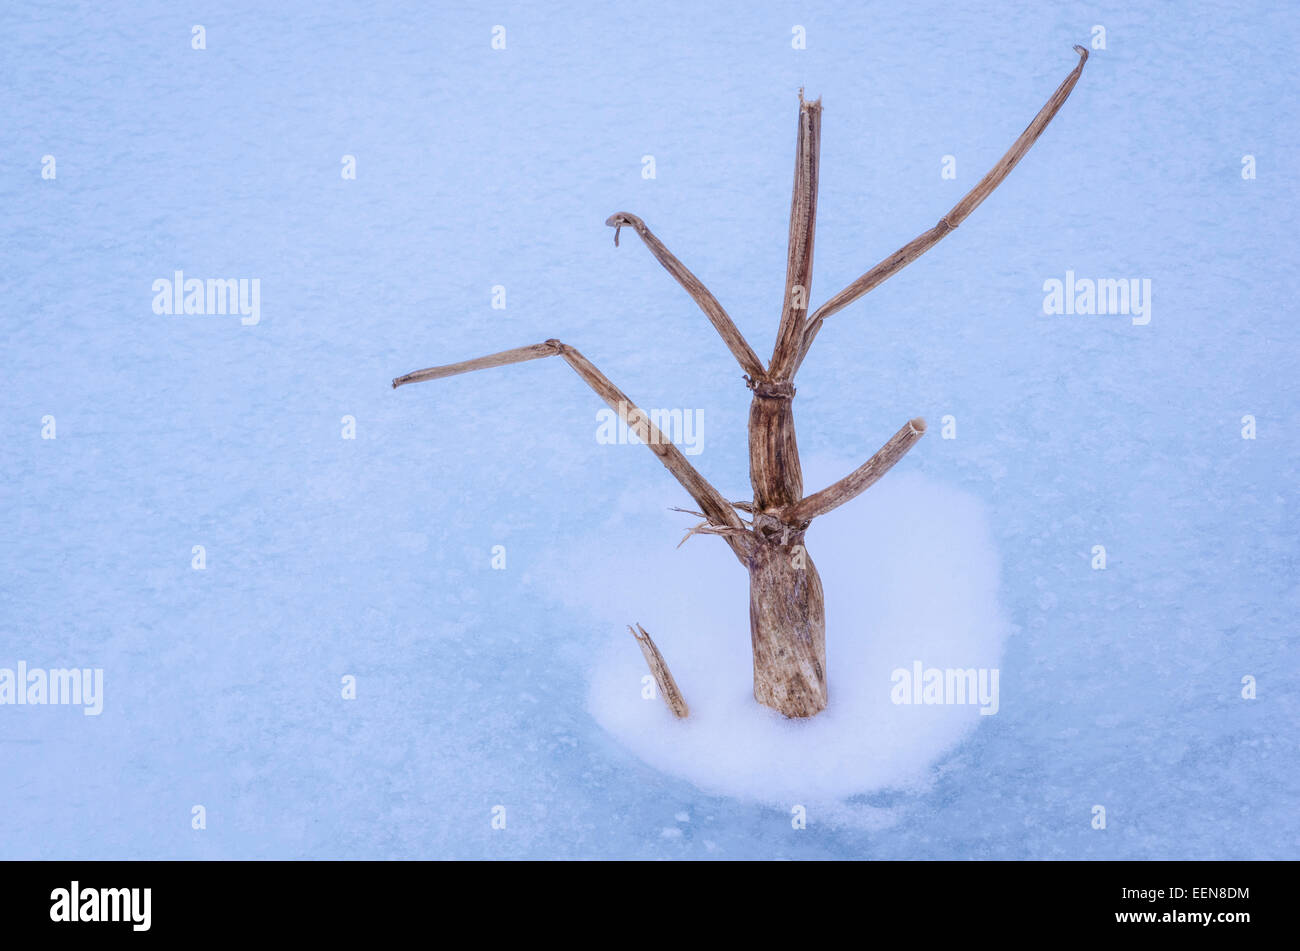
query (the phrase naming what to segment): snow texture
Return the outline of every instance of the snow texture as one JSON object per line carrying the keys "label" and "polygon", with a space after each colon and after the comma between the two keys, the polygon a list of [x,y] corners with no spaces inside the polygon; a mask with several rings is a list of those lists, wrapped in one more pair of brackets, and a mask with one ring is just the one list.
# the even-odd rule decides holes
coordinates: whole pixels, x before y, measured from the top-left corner
{"label": "snow texture", "polygon": [[[105,710],[0,705],[0,858],[587,857],[1300,858],[1297,452],[1297,18],[1274,4],[991,3],[539,5],[155,3],[4,5],[0,15],[0,234],[4,348],[0,352],[0,666],[103,668]],[[746,498],[746,392],[735,363],[694,305],[629,232],[616,250],[603,220],[616,210],[637,214],[711,288],[760,354],[770,354],[781,304],[798,88],[825,103],[813,305],[931,226],[991,167],[1069,71],[1098,24],[1107,32],[1067,105],[1009,179],[952,236],[826,325],[799,376],[795,410],[812,489],[861,462],[909,417],[925,416],[931,431],[882,483],[814,527],[808,547],[826,582],[832,702],[824,723],[780,724],[742,703],[748,670],[744,574],[718,538],[679,541],[690,500],[644,448],[596,441],[598,399],[557,359],[391,390],[398,373],[557,337],[576,346],[641,405],[703,411],[703,451],[689,458],[730,499]],[[998,713],[891,704],[888,666],[998,666]],[[1067,273],[1152,281],[1150,324],[1120,316],[1044,315],[1044,283]],[[186,276],[259,280],[261,318],[154,314],[154,281]],[[657,636],[699,720],[678,725],[641,697],[633,619]]]}
{"label": "snow texture", "polygon": [[[884,788],[926,785],[931,775],[926,768],[982,719],[976,704],[895,704],[892,675],[921,661],[926,668],[997,669],[1007,631],[997,605],[996,552],[980,505],[968,495],[911,473],[883,482],[837,518],[823,518],[809,534],[807,547],[827,590],[827,666],[833,702],[825,713],[805,721],[791,721],[753,701],[747,606],[747,573],[735,562],[695,539],[672,557],[654,542],[672,530],[662,524],[654,535],[643,529],[656,521],[639,513],[618,517],[580,547],[616,577],[643,580],[610,598],[608,572],[591,573],[580,560],[545,579],[550,590],[564,590],[571,606],[595,605],[601,630],[618,631],[620,618],[636,616],[655,638],[692,710],[688,720],[677,721],[658,697],[642,697],[643,659],[624,639],[609,644],[595,672],[590,703],[596,720],[650,765],[680,775],[706,790],[781,805],[819,803],[823,811],[854,795]],[[849,465],[811,469],[812,484],[822,484],[817,474],[848,471]],[[634,508],[645,511],[654,500],[642,497]]]}

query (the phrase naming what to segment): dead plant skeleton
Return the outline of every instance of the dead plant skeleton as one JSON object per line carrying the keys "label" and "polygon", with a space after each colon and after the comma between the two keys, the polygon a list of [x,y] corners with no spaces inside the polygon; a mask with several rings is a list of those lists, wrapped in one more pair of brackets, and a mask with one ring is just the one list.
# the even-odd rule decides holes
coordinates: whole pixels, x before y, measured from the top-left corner
{"label": "dead plant skeleton", "polygon": [[[822,106],[820,100],[806,101],[801,91],[784,299],[774,350],[766,367],[716,298],[664,245],[637,216],[620,211],[605,221],[615,229],[615,245],[624,226],[632,230],[701,308],[739,364],[752,395],[748,429],[752,502],[730,502],[706,480],[633,402],[575,348],[555,339],[453,364],[416,371],[394,379],[392,387],[558,355],[622,418],[624,424],[655,454],[697,504],[702,523],[690,532],[718,535],[748,570],[755,700],[789,717],[812,717],[828,706],[823,589],[816,569],[803,544],[811,521],[850,501],[880,479],[926,432],[926,423],[920,417],[907,422],[862,466],[822,490],[805,496],[792,409],[795,376],[825,321],[907,266],[963,222],[1007,176],[1047,127],[1076,85],[1089,53],[1078,45],[1079,62],[1001,159],[935,226],[887,257],[808,315],[815,233]],[[676,717],[687,717],[688,707],[650,635],[639,624],[633,631],[663,696]]]}

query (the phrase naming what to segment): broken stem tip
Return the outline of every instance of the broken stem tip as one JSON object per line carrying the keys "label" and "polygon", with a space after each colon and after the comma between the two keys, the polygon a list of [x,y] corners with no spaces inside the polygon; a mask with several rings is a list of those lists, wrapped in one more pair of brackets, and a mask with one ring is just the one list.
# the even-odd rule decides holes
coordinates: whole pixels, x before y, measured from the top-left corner
{"label": "broken stem tip", "polygon": [[657,647],[648,633],[638,622],[635,629],[629,624],[628,629],[637,641],[661,695],[674,716],[681,720],[689,717],[689,708]]}

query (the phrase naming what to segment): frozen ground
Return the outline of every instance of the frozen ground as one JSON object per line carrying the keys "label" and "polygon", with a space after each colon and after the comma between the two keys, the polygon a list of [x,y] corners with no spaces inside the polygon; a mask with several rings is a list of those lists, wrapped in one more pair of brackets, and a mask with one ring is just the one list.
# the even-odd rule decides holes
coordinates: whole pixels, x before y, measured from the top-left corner
{"label": "frozen ground", "polygon": [[[436,6],[144,3],[7,5],[0,15],[0,185],[4,344],[0,366],[0,665],[103,667],[105,712],[0,705],[0,857],[1300,857],[1297,528],[1296,99],[1296,17],[1268,4],[986,4],[618,5],[594,14],[500,5],[453,13]],[[1001,651],[1001,707],[956,737],[872,763],[852,747],[866,792],[792,830],[788,803],[759,802],[654,757],[597,702],[610,649],[638,658],[623,628],[652,588],[684,619],[700,585],[681,566],[731,558],[716,538],[676,548],[688,499],[643,448],[596,443],[596,397],[557,360],[391,391],[397,373],[557,336],[576,345],[643,405],[704,410],[704,451],[691,459],[731,498],[744,497],[746,394],[732,360],[691,302],[632,237],[615,250],[605,216],[636,212],[716,293],[760,353],[770,352],[781,296],[798,87],[825,101],[814,304],[936,221],[1001,154],[1068,71],[1098,23],[1108,32],[1066,107],[1009,180],[952,237],[828,324],[800,375],[799,438],[806,452],[852,466],[915,414],[932,430],[860,507],[827,516],[822,568],[832,624],[867,593],[888,551],[864,556],[860,591],[834,540],[884,504],[959,498],[992,527],[976,553],[1011,632]],[[262,320],[153,314],[151,284],[178,269],[192,276],[260,279]],[[1152,321],[1042,314],[1043,281],[1077,275],[1152,280]],[[692,635],[744,637],[743,585],[735,603],[699,605],[727,628]],[[643,614],[684,681],[701,676],[667,647],[692,633]],[[611,556],[593,540],[611,522],[647,550]],[[908,582],[960,596],[940,573]],[[357,677],[357,700],[340,699],[342,676]],[[957,180],[940,179],[942,156],[956,156]],[[1243,415],[1257,417],[1258,439],[1241,439]],[[192,25],[206,27],[206,50],[190,49]],[[807,50],[791,49],[792,26],[807,28]],[[356,181],[340,177],[342,156],[356,156]],[[493,25],[506,26],[507,49],[490,48]],[[956,417],[957,439],[940,438],[942,416]],[[191,570],[192,546],[205,546],[207,569]],[[193,805],[207,808],[207,829],[191,829]]]}

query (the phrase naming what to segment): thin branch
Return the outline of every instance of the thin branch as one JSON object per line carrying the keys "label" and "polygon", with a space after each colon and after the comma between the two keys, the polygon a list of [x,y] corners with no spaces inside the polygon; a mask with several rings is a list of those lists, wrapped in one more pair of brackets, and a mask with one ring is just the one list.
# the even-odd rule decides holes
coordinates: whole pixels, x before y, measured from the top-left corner
{"label": "thin branch", "polygon": [[636,639],[649,668],[656,682],[659,692],[674,715],[681,720],[689,716],[689,708],[666,663],[650,636],[638,622],[635,629],[629,624],[628,629]]}
{"label": "thin branch", "polygon": [[879,450],[868,461],[848,475],[825,489],[804,498],[781,514],[782,520],[790,524],[811,520],[851,500],[875,483],[906,454],[926,432],[926,422],[920,418],[915,418],[907,423]]}
{"label": "thin branch", "polygon": [[753,379],[763,378],[765,371],[762,363],[725,310],[704,284],[671,253],[637,216],[622,211],[609,217],[605,224],[615,228],[615,243],[617,247],[619,231],[624,225],[633,228],[642,239],[651,252],[696,302],[717,331],[744,371]]}
{"label": "thin branch", "polygon": [[[408,383],[437,379],[474,370],[511,364],[554,355],[560,355],[578,374],[620,417],[629,428],[656,456],[695,500],[710,523],[720,528],[743,530],[743,523],[725,497],[704,478],[668,438],[651,421],[649,417],[577,350],[555,339],[540,344],[514,349],[472,360],[413,372],[393,380],[393,388]],[[743,531],[725,534],[724,538],[740,560],[745,561],[750,539]]]}
{"label": "thin branch", "polygon": [[404,375],[394,379],[392,385],[394,389],[406,384],[438,379],[472,371],[496,367],[556,355],[560,352],[557,346],[558,341],[547,342],[513,349],[458,363],[416,371]]}
{"label": "thin branch", "polygon": [[681,548],[693,535],[704,534],[724,536],[739,536],[748,537],[750,530],[716,526],[705,521],[687,530],[683,537],[676,547]]}
{"label": "thin branch", "polygon": [[[734,501],[730,504],[736,508],[749,513],[754,511],[752,503],[745,501]],[[674,506],[669,510],[692,515],[701,518],[705,517],[703,513]]]}
{"label": "thin branch", "polygon": [[[576,349],[555,341],[561,349],[561,356],[621,417],[638,438],[650,448],[700,506],[702,511],[712,524],[722,527],[742,529],[741,521],[726,499],[691,465],[680,451],[650,420],[648,415],[638,407]],[[744,541],[728,535],[727,541],[744,561]]]}
{"label": "thin branch", "polygon": [[796,363],[796,368],[806,354],[825,319],[857,300],[916,259],[962,223],[1005,179],[1043,132],[1067,99],[1079,79],[1089,52],[1083,47],[1075,45],[1080,58],[1078,64],[1051,96],[1029,125],[997,163],[980,181],[936,226],[910,242],[867,272],[816,310],[807,322],[803,332],[802,351]]}
{"label": "thin branch", "polygon": [[815,235],[822,107],[820,99],[810,102],[805,101],[801,89],[795,168],[790,217],[785,294],[780,325],[769,369],[771,380],[787,381],[799,362],[804,322],[807,311],[812,272]]}
{"label": "thin branch", "polygon": [[699,534],[730,535],[736,534],[748,535],[752,528],[751,524],[742,520],[745,528],[739,529],[712,525],[702,513],[678,507],[671,507],[671,510],[695,516],[705,520],[687,530],[683,537],[676,547],[680,548],[693,536]]}

